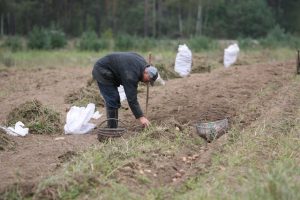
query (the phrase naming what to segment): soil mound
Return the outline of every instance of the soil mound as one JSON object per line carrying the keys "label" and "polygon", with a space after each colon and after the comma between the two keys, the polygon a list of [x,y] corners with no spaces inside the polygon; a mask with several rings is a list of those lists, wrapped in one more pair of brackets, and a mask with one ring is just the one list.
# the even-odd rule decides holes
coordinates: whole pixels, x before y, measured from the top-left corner
{"label": "soil mound", "polygon": [[25,125],[25,126],[29,128],[30,133],[35,134],[51,134],[60,133],[62,132],[62,128],[63,126],[61,122],[61,118],[59,113],[51,109],[44,106],[43,106],[41,102],[37,100],[32,100],[34,101],[28,101],[20,105],[12,110],[9,114],[7,118],[7,121],[8,125],[12,125],[19,121],[22,121]]}
{"label": "soil mound", "polygon": [[96,82],[92,79],[88,81],[86,86],[81,88],[77,91],[74,91],[66,96],[65,99],[65,103],[66,103],[78,106],[85,106],[89,103],[95,103],[96,106],[100,106],[103,107],[104,105],[104,101],[102,97],[103,96],[100,96],[99,90]]}

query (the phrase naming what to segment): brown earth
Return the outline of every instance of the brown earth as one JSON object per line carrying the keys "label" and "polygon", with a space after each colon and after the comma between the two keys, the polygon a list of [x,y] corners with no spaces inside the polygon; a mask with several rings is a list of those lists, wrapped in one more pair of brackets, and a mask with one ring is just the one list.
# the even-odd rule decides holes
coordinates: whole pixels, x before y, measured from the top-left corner
{"label": "brown earth", "polygon": [[[150,89],[150,94],[148,116],[152,123],[158,124],[175,118],[179,123],[191,126],[200,121],[210,121],[227,118],[231,124],[237,116],[244,115],[244,120],[238,122],[242,126],[246,126],[257,119],[261,113],[254,109],[245,109],[247,103],[256,98],[262,90],[271,87],[280,88],[289,81],[294,74],[295,68],[295,62],[277,62],[271,63],[238,66],[225,69],[221,68],[211,71],[211,73],[193,74],[189,77],[170,80],[163,86],[156,86]],[[93,145],[100,145],[95,134],[79,135],[63,135],[63,132],[53,136],[41,135],[29,135],[23,138],[17,137],[11,137],[16,143],[15,150],[0,151],[0,191],[15,183],[37,184],[43,178],[55,172],[61,164],[79,152],[87,149]],[[84,86],[90,78],[91,69],[85,68],[53,68],[51,69],[32,69],[24,70],[10,69],[0,72],[0,125],[4,125],[7,114],[15,107],[28,100],[37,99],[46,105],[61,113],[64,118],[68,109],[71,105],[65,103],[65,96]],[[168,174],[176,174],[181,177],[183,172],[188,175],[194,172],[187,161],[198,159],[199,155],[194,154],[184,149],[181,154],[174,157],[165,156],[164,161],[156,160],[158,166],[165,165],[162,169],[157,166],[155,173],[163,175],[160,184],[175,182],[173,177]],[[139,125],[129,109],[120,109],[120,119],[131,128]],[[217,142],[201,149],[203,153],[198,163],[205,165],[208,161],[211,154],[211,148],[216,148]],[[145,107],[145,89],[139,95],[140,102],[143,108]],[[129,167],[138,169],[144,166],[138,166],[134,163]],[[120,177],[126,181],[130,180],[125,175]],[[103,112],[103,108],[99,108],[99,112]],[[128,108],[125,101],[124,107]],[[146,165],[142,161],[140,165]],[[165,172],[169,169],[169,173]],[[265,98],[272,98],[271,96]]]}

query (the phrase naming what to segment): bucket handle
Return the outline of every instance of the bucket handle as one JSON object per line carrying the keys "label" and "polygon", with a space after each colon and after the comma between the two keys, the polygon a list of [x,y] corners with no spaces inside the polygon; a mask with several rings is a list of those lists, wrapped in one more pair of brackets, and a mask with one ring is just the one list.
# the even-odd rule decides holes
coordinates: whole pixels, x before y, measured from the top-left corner
{"label": "bucket handle", "polygon": [[116,118],[109,118],[105,120],[99,124],[99,128],[100,127],[106,122],[110,120],[114,120],[119,122],[125,126],[126,126],[126,124],[120,120]]}

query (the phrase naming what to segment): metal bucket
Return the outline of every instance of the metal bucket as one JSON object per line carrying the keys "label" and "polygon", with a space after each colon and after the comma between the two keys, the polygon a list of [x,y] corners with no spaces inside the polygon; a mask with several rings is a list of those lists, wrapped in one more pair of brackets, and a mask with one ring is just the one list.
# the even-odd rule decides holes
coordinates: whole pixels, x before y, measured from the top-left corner
{"label": "metal bucket", "polygon": [[210,142],[218,138],[226,132],[228,128],[228,120],[226,117],[225,119],[219,120],[218,121],[208,122],[196,124],[196,126],[197,134],[204,139],[209,142]]}
{"label": "metal bucket", "polygon": [[[97,128],[97,136],[99,141],[102,142],[108,140],[110,138],[114,138],[121,137],[127,130],[128,129],[124,128],[125,126],[125,124],[119,120],[117,119],[108,119],[104,121],[99,125],[99,128]],[[121,123],[124,127],[112,128],[102,127],[104,123],[108,121],[109,120],[114,120],[118,121],[118,125],[119,124]]]}

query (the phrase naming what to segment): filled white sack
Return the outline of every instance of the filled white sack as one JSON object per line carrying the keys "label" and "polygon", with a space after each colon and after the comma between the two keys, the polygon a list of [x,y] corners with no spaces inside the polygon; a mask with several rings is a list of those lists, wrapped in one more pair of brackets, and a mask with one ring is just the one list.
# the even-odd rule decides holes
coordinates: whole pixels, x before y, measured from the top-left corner
{"label": "filled white sack", "polygon": [[239,48],[237,44],[233,44],[231,45],[224,50],[224,67],[226,68],[230,66],[236,62],[238,56],[239,50]]}
{"label": "filled white sack", "polygon": [[86,107],[82,107],[72,106],[68,113],[67,114],[66,119],[66,123],[64,127],[65,134],[83,134],[87,133],[94,128],[95,128],[96,125],[92,123],[89,123],[90,119],[93,118],[99,118],[102,116],[98,113],[100,112],[95,112],[95,105],[96,104],[90,103]]}
{"label": "filled white sack", "polygon": [[175,66],[174,68],[175,72],[176,72],[182,77],[186,77],[191,72],[192,62],[192,53],[190,49],[188,48],[186,44],[182,45],[179,45],[178,52],[176,56],[175,62]]}

